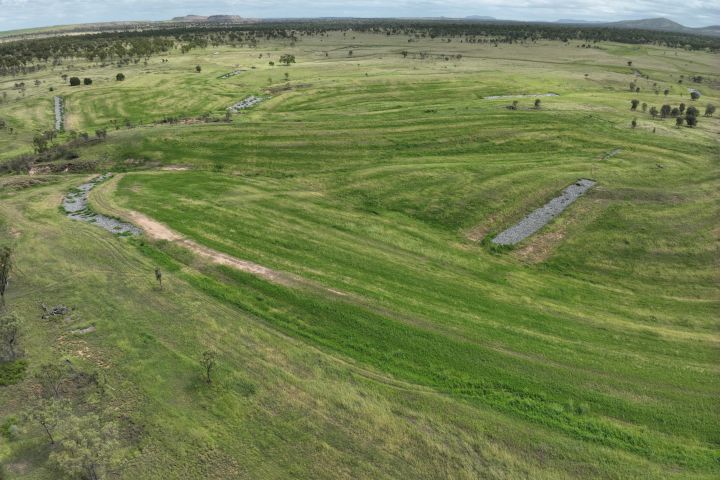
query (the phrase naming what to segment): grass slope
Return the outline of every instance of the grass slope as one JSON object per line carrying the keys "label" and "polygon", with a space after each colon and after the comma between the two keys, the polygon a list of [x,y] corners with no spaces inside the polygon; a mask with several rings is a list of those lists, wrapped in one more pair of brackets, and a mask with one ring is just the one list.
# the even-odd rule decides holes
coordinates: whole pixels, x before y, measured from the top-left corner
{"label": "grass slope", "polygon": [[[207,265],[176,245],[115,238],[91,225],[75,224],[57,213],[59,196],[82,178],[1,194],[4,238],[17,244],[22,272],[9,299],[27,318],[36,319],[36,301],[78,304],[84,319],[97,323],[98,333],[80,339],[66,335],[70,327],[30,320],[29,366],[61,355],[104,366],[119,390],[115,407],[145,428],[140,450],[122,474],[166,478],[208,477],[389,478],[712,478],[718,474],[717,349],[718,168],[717,119],[700,118],[700,128],[676,130],[671,123],[628,112],[631,97],[653,104],[689,102],[684,86],[675,84],[681,71],[718,75],[711,56],[642,46],[605,45],[598,51],[551,44],[497,48],[424,39],[410,50],[463,54],[462,59],[401,59],[404,39],[357,35],[355,39],[309,39],[293,47],[268,43],[260,61],[260,50],[219,48],[129,69],[121,86],[107,68],[84,65],[93,76],[106,75],[89,88],[67,90],[70,124],[88,130],[125,117],[134,123],[221,110],[237,99],[272,88],[272,98],[228,124],[157,126],[112,131],[107,142],[81,150],[81,157],[117,169],[185,164],[191,171],[133,171],[92,194],[93,208],[121,216],[124,209],[141,211],[206,246],[354,294],[346,299],[310,289],[281,287],[226,268]],[[548,227],[513,250],[495,252],[479,240],[506,227],[580,177],[594,178],[600,185]],[[27,478],[52,478],[30,440],[6,443],[0,451],[11,472]],[[222,381],[209,393],[200,386],[197,358],[208,345],[220,350]],[[525,98],[519,111],[506,110],[507,100],[483,100],[487,95],[555,92],[537,112]],[[40,102],[40,89],[7,111],[18,125],[39,125],[22,105]],[[13,390],[0,388],[0,400],[17,413],[31,380]],[[626,91],[633,74],[626,60],[652,76],[639,96]],[[269,68],[267,61],[285,50],[297,53],[299,64],[289,69]],[[166,272],[168,289],[160,293],[151,284],[155,264]],[[651,94],[653,82],[674,86],[668,99]],[[254,63],[258,68],[224,81],[218,75]],[[718,91],[708,84],[702,98],[717,101]],[[639,117],[639,129],[628,128],[631,116]],[[16,137],[4,145],[24,149]],[[290,90],[280,90],[288,71]]]}

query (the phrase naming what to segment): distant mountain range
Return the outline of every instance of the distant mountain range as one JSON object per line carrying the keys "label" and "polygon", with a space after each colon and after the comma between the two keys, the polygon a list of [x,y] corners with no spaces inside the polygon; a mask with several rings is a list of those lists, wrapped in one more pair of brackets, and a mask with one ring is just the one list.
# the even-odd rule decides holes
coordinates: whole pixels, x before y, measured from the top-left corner
{"label": "distant mountain range", "polygon": [[570,24],[579,24],[608,27],[619,28],[637,29],[663,31],[679,33],[687,33],[720,36],[720,25],[716,25],[696,28],[687,27],[671,20],[662,17],[658,18],[631,20],[612,22],[591,22],[579,20],[559,20],[555,23]]}
{"label": "distant mountain range", "polygon": [[[720,36],[720,25],[716,25],[696,28],[691,27],[687,27],[671,20],[662,17],[647,19],[618,21],[614,22],[595,21],[568,19],[561,19],[554,22],[531,22],[534,23],[552,23],[566,25],[577,25],[618,28],[636,29],[705,35]],[[474,15],[465,17],[462,20],[470,21],[483,22],[483,21],[501,23],[517,23],[517,21],[503,20],[492,17]]]}
{"label": "distant mountain range", "polygon": [[[561,19],[554,22],[531,22],[535,23],[550,23],[566,25],[579,25],[618,28],[637,29],[706,35],[720,36],[720,25],[697,28],[687,27],[666,18],[654,18],[650,19],[630,20],[613,22]],[[212,15],[208,16],[192,15],[171,18],[170,23],[192,23],[239,24],[279,21],[291,21],[294,19],[252,19],[234,15]],[[511,20],[498,19],[491,16],[472,15],[457,19],[446,17],[425,18],[429,20],[457,20],[473,22],[511,23],[528,23]],[[325,18],[318,18],[315,20],[342,20],[342,17],[327,17]]]}

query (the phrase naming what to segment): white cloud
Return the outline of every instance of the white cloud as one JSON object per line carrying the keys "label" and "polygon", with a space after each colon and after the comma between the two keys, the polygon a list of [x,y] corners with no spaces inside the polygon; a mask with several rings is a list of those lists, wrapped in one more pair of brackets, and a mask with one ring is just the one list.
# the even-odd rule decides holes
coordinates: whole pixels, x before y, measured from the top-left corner
{"label": "white cloud", "polygon": [[504,19],[539,21],[563,18],[594,20],[621,20],[664,16],[683,24],[693,26],[720,24],[720,2],[716,0],[687,0],[683,2],[668,0],[605,0],[601,2],[594,0],[448,0],[349,0],[178,0],[170,2],[161,0],[0,0],[0,30],[57,24],[120,20],[158,20],[186,14],[211,14],[222,13],[265,18],[335,16],[383,17],[412,17],[486,15]]}

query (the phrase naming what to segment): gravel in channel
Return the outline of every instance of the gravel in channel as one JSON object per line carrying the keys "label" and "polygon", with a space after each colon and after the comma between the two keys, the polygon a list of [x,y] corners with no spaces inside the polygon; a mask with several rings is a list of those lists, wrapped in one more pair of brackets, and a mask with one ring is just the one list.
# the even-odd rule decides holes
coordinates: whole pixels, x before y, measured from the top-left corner
{"label": "gravel in channel", "polygon": [[227,109],[234,113],[250,108],[264,100],[262,97],[250,96],[241,101],[236,103]]}
{"label": "gravel in channel", "polygon": [[63,200],[63,207],[68,217],[72,219],[94,224],[112,233],[138,235],[142,234],[142,230],[135,226],[103,215],[92,212],[88,207],[88,197],[91,190],[98,184],[110,178],[112,174],[106,174],[97,177],[87,183],[81,185],[74,191],[67,194]]}
{"label": "gravel in channel", "polygon": [[562,212],[597,183],[586,179],[582,179],[569,186],[562,192],[560,196],[554,198],[542,207],[538,208],[512,227],[504,231],[495,237],[491,242],[501,245],[513,245],[518,243],[527,238],[539,230]]}
{"label": "gravel in channel", "polygon": [[55,128],[55,130],[60,131],[64,129],[64,121],[63,102],[62,97],[56,96],[54,98]]}

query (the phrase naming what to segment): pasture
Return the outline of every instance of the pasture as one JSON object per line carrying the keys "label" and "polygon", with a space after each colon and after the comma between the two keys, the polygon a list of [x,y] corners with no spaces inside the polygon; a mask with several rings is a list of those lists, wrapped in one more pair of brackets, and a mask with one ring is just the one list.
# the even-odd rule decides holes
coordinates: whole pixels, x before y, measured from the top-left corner
{"label": "pasture", "polygon": [[[326,36],[306,36],[293,45],[273,40],[251,48],[212,47],[167,55],[119,68],[79,60],[28,76],[23,93],[12,86],[21,79],[0,78],[0,91],[8,93],[0,114],[15,131],[0,130],[1,160],[32,150],[32,134],[53,127],[53,95],[63,96],[67,125],[58,142],[76,132],[108,129],[106,140],[77,148],[78,160],[118,174],[90,192],[92,210],[125,220],[137,211],[204,247],[299,278],[289,285],[210,263],[176,242],[115,236],[93,225],[73,221],[58,211],[61,198],[91,175],[9,177],[32,188],[0,187],[0,241],[14,245],[18,269],[6,300],[26,318],[28,367],[60,358],[103,371],[112,387],[105,402],[116,417],[129,420],[124,478],[715,478],[719,473],[718,291],[720,119],[700,116],[697,128],[675,128],[675,121],[629,111],[632,98],[654,106],[720,104],[718,55],[651,46],[601,43],[595,49],[557,42],[499,46],[337,31]],[[582,177],[598,184],[542,230],[512,248],[494,246],[491,239]],[[9,478],[53,478],[40,432],[28,424],[18,438],[1,437],[0,457]],[[22,383],[0,389],[0,422],[17,423],[34,383],[30,375]],[[80,318],[69,323],[40,321],[37,302],[76,305]],[[209,346],[218,351],[218,381],[209,388],[200,381],[198,357]],[[264,102],[226,118],[226,108],[254,94]],[[693,75],[703,75],[702,99],[691,102],[687,88]],[[59,75],[92,77],[93,85],[69,87]],[[486,96],[557,93],[554,97],[520,97],[514,110],[511,99]],[[298,62],[288,67],[276,64],[282,53],[292,53]],[[154,285],[153,268],[164,271],[164,289]],[[87,336],[69,333],[91,324],[97,329]]]}

